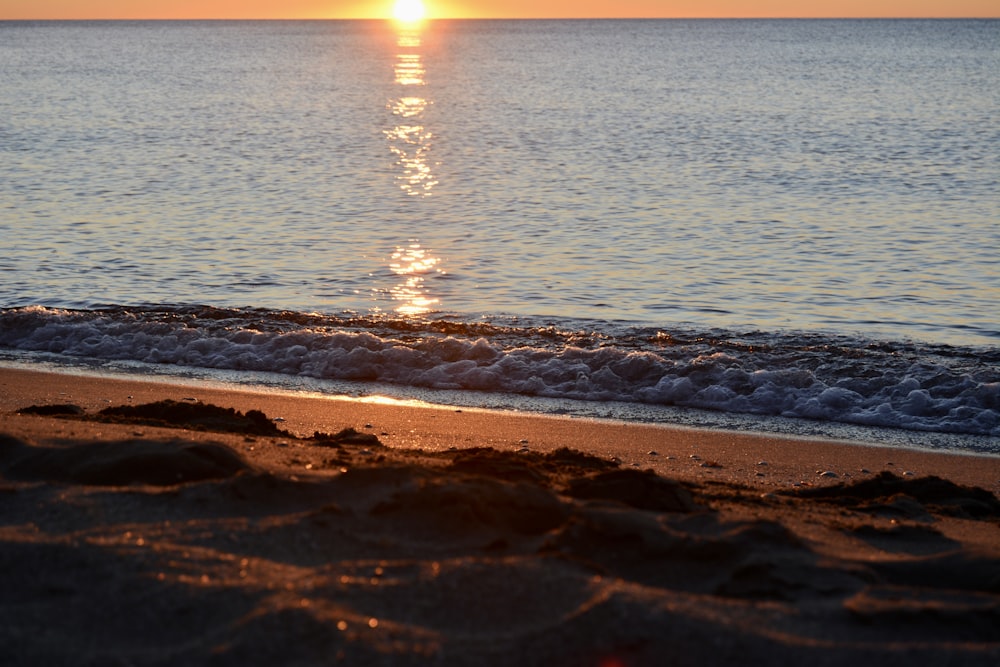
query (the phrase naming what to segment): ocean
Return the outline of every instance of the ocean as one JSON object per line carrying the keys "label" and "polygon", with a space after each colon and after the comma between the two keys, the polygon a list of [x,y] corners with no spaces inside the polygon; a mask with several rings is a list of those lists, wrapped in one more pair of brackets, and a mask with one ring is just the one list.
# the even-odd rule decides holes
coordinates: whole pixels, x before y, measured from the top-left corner
{"label": "ocean", "polygon": [[379,395],[447,404],[850,439],[1000,454],[1000,20],[801,20],[462,21],[405,26],[390,21],[0,22],[0,364],[187,378],[334,395]]}

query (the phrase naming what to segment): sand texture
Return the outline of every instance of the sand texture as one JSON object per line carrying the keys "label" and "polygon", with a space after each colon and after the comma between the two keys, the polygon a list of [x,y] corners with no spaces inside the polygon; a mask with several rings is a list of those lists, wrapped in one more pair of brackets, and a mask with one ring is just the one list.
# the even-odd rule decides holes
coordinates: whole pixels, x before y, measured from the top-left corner
{"label": "sand texture", "polygon": [[190,386],[127,382],[1,369],[0,385],[0,664],[9,665],[818,665],[1000,665],[1000,460],[690,431],[215,390]]}

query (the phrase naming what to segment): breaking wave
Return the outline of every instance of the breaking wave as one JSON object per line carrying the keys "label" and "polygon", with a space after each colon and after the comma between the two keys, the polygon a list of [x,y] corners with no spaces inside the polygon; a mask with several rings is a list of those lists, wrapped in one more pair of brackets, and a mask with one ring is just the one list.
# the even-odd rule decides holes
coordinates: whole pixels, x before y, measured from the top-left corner
{"label": "breaking wave", "polygon": [[671,330],[572,320],[536,321],[494,318],[470,322],[450,318],[424,321],[383,317],[334,316],[285,311],[199,307],[115,307],[92,310],[68,310],[35,306],[0,310],[0,348],[108,360],[122,360],[200,368],[268,372],[332,380],[375,381],[423,388],[495,392],[590,401],[619,401],[932,432],[1000,436],[1000,350],[884,341],[823,334]]}

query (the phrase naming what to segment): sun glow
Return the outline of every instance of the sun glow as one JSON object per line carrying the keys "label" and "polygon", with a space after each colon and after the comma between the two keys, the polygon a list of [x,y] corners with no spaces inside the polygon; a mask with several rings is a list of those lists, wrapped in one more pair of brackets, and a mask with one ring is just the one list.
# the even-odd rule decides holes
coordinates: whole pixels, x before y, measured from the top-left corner
{"label": "sun glow", "polygon": [[411,23],[420,21],[426,16],[426,10],[422,0],[396,0],[393,11],[393,15],[396,20],[403,22]]}

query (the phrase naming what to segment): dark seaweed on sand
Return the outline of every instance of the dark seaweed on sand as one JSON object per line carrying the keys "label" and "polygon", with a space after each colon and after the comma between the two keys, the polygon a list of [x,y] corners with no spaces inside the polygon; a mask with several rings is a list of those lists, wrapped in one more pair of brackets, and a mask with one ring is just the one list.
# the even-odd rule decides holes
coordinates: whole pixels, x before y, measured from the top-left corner
{"label": "dark seaweed on sand", "polygon": [[[260,410],[250,410],[244,413],[237,410],[199,402],[187,402],[168,399],[141,405],[127,405],[108,407],[89,417],[81,407],[69,404],[43,405],[33,405],[17,411],[22,414],[88,419],[101,422],[135,424],[160,427],[174,427],[202,431],[288,438],[297,439],[294,435],[276,426],[274,422]],[[316,432],[308,439],[321,446],[358,445],[376,447],[382,444],[375,435],[362,433],[349,427],[334,434]]]}
{"label": "dark seaweed on sand", "polygon": [[81,416],[85,414],[84,409],[79,406],[71,404],[51,404],[49,405],[34,405],[19,409],[17,412],[20,414],[43,416]]}
{"label": "dark seaweed on sand", "polygon": [[872,478],[847,485],[839,484],[834,486],[800,490],[791,493],[798,496],[869,511],[904,511],[912,506],[911,513],[919,509],[919,505],[932,507],[945,514],[983,519],[1000,517],[1000,502],[994,494],[982,488],[963,486],[936,476],[928,476],[912,479],[903,478],[888,471],[884,471]]}
{"label": "dark seaweed on sand", "polygon": [[253,410],[243,413],[231,408],[224,408],[210,404],[181,402],[172,400],[165,400],[142,405],[109,407],[102,410],[95,416],[95,420],[118,423],[134,423],[155,426],[181,427],[190,429],[264,436],[290,436],[287,432],[280,429],[261,411]]}

